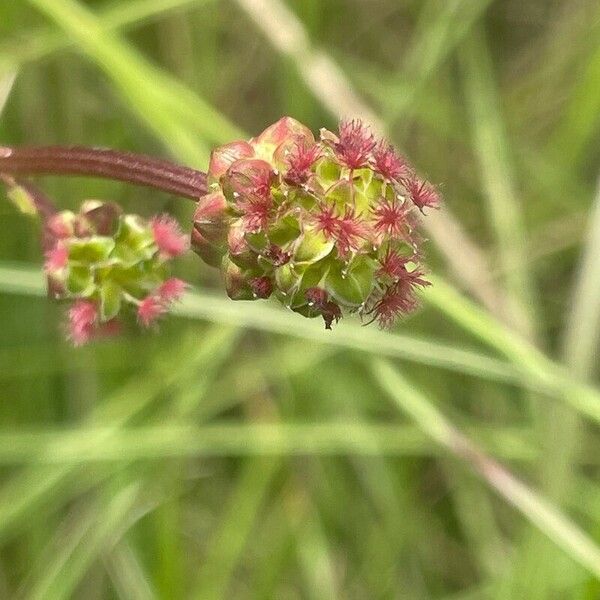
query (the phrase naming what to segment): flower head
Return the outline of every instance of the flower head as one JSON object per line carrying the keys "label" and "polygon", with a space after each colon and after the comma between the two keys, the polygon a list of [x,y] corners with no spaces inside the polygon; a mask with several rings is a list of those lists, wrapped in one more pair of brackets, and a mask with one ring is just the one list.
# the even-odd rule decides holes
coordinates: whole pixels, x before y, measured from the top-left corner
{"label": "flower head", "polygon": [[[47,274],[49,292],[54,298],[73,302],[68,313],[68,336],[76,346],[104,336],[114,335],[121,331],[124,322],[133,320],[136,315],[138,322],[147,327],[168,311],[172,303],[180,299],[186,287],[185,281],[168,276],[168,262],[189,245],[174,220],[164,215],[147,221],[136,215],[124,214],[114,204],[104,204],[97,201],[88,201],[83,203],[78,214],[65,211],[52,217],[52,227],[45,227],[45,241],[50,248],[46,255],[45,269]],[[60,237],[52,235],[60,232]]]}
{"label": "flower head", "polygon": [[419,209],[435,204],[431,186],[419,180],[419,187],[407,161],[385,140],[378,141],[360,120],[343,120],[337,134],[322,129],[319,140],[303,125],[287,116],[247,142],[214,151],[213,157],[231,160],[219,178],[213,178],[208,194],[199,200],[193,231],[193,247],[208,263],[221,268],[228,295],[236,301],[273,297],[293,311],[310,318],[321,316],[328,329],[345,314],[372,315],[384,325],[390,324],[397,315],[409,312],[417,306],[415,287],[426,284],[421,265],[420,239],[417,233]]}

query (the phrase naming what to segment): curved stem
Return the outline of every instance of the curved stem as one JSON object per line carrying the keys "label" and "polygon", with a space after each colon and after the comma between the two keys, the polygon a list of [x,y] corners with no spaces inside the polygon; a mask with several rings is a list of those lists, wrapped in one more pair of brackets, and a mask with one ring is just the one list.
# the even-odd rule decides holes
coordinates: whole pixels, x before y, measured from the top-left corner
{"label": "curved stem", "polygon": [[77,175],[104,178],[145,186],[190,199],[196,200],[207,192],[206,174],[200,171],[164,160],[144,155],[107,149],[72,146],[50,146],[22,148],[0,147],[0,173],[11,175]]}

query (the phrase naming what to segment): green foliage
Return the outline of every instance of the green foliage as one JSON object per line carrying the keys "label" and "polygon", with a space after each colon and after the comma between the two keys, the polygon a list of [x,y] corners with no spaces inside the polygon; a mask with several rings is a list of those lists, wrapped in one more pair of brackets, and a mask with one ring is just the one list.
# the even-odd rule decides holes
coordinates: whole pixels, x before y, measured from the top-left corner
{"label": "green foliage", "polygon": [[[493,300],[481,308],[469,277],[475,260],[447,269],[454,247],[451,227],[431,235],[425,251],[436,275],[423,296],[424,310],[390,332],[348,321],[331,332],[270,302],[230,302],[210,269],[193,256],[180,261],[178,276],[197,284],[159,334],[135,333],[74,350],[63,341],[60,312],[45,298],[38,230],[9,202],[0,201],[0,598],[366,598],[589,599],[598,597],[600,528],[597,350],[600,316],[599,211],[594,189],[598,172],[599,8],[592,0],[557,3],[453,0],[416,2],[288,2],[301,20],[297,24],[277,1],[135,0],[119,1],[33,0],[0,3],[0,107],[12,86],[0,119],[1,144],[61,143],[108,144],[171,156],[204,169],[212,146],[251,136],[293,109],[315,131],[358,109],[361,95],[418,168],[443,185],[445,204],[484,251],[492,270],[476,284]],[[101,234],[71,248],[70,287],[100,297],[105,319],[117,311],[123,283],[118,277],[91,278],[90,262],[116,260],[126,270],[138,264],[137,255],[153,248],[137,220],[127,220],[116,237]],[[67,211],[83,198],[117,199],[144,218],[163,209],[190,220],[193,207],[140,190],[79,179],[46,183]],[[280,288],[313,287],[316,270],[349,303],[367,295],[369,264],[356,264],[347,289],[318,240],[306,241],[292,270],[277,269]],[[268,234],[281,246],[299,237],[298,224],[289,219]],[[207,253],[217,258],[221,230],[218,223],[205,232]],[[340,177],[337,165],[322,162],[318,176],[333,182]],[[341,72],[322,70],[331,56],[338,59]],[[253,28],[274,25],[279,29],[265,37]],[[265,241],[256,236],[246,241],[258,250]]]}

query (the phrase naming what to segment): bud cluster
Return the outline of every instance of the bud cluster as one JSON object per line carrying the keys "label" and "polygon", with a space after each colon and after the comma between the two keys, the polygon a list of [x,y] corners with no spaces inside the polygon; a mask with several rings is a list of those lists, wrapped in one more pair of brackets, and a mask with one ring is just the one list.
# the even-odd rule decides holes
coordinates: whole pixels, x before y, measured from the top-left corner
{"label": "bud cluster", "polygon": [[52,215],[45,223],[45,237],[47,249],[45,267],[50,295],[57,299],[69,300],[73,302],[69,311],[69,336],[74,344],[81,345],[94,338],[118,332],[125,320],[136,314],[141,325],[148,327],[167,311],[172,303],[180,298],[186,286],[183,281],[169,276],[168,262],[188,249],[188,241],[172,218],[167,216],[156,217],[148,221],[136,215],[123,213],[117,204],[86,200],[78,213],[63,211]]}
{"label": "bud cluster", "polygon": [[235,300],[250,300],[275,296],[283,305],[306,317],[323,317],[327,329],[345,313],[354,313],[387,327],[400,315],[408,313],[416,307],[415,287],[428,285],[421,266],[420,239],[416,231],[418,212],[439,205],[439,195],[432,185],[420,179],[404,158],[385,140],[377,140],[359,120],[341,122],[337,135],[323,128],[317,141],[308,127],[286,116],[249,142],[239,141],[214,149],[208,171],[208,193],[200,198],[194,217],[191,245],[206,263],[221,268],[228,295]]}

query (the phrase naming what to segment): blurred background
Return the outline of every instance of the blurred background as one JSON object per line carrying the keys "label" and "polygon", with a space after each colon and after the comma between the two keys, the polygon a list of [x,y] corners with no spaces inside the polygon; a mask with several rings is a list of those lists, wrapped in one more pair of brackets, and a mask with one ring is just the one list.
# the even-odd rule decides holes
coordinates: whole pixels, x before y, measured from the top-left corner
{"label": "blurred background", "polygon": [[[361,116],[390,137],[443,192],[446,209],[427,217],[428,258],[436,283],[423,297],[423,309],[388,333],[347,320],[332,332],[268,303],[228,302],[215,272],[190,253],[176,268],[198,288],[157,334],[140,333],[74,350],[63,339],[64,308],[44,299],[38,225],[0,197],[0,598],[171,599],[578,599],[600,599],[600,488],[598,484],[600,396],[595,387],[600,306],[600,137],[600,5],[591,0],[53,0],[24,0],[0,3],[0,144],[79,144],[114,147],[168,157],[203,169],[214,145],[256,134],[285,114],[311,126],[334,128],[340,116]],[[143,216],[166,210],[188,225],[193,203],[142,189],[95,180],[45,178],[39,182],[62,208],[76,208],[84,198],[115,200]]]}

